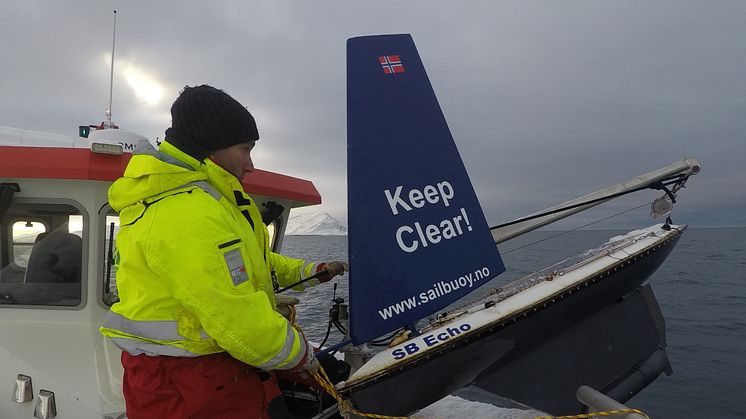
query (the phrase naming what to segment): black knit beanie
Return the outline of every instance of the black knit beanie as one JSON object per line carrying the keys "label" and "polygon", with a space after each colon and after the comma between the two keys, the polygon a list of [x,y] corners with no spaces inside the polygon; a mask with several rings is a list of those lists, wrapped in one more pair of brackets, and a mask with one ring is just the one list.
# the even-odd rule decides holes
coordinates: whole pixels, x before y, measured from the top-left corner
{"label": "black knit beanie", "polygon": [[255,141],[259,139],[259,135],[254,119],[248,110],[237,101],[223,91],[207,85],[192,87],[186,86],[171,107],[172,125],[166,132],[166,140],[189,155],[200,161],[204,160],[211,152],[247,141]]}

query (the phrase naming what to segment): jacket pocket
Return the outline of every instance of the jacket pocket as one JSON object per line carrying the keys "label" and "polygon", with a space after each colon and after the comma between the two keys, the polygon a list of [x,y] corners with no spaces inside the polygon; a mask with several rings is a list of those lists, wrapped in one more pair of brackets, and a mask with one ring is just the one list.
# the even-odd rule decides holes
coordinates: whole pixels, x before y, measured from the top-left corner
{"label": "jacket pocket", "polygon": [[229,240],[217,245],[219,251],[226,270],[234,286],[239,286],[249,281],[251,271],[243,250],[242,242],[240,238]]}

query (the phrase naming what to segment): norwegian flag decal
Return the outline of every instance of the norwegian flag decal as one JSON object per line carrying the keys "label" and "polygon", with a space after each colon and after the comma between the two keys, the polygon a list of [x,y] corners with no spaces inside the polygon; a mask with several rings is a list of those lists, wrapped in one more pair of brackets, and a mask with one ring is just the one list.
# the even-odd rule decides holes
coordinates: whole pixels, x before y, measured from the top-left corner
{"label": "norwegian flag decal", "polygon": [[378,57],[379,63],[380,63],[385,74],[390,74],[401,73],[405,71],[404,67],[402,63],[399,55],[387,55]]}

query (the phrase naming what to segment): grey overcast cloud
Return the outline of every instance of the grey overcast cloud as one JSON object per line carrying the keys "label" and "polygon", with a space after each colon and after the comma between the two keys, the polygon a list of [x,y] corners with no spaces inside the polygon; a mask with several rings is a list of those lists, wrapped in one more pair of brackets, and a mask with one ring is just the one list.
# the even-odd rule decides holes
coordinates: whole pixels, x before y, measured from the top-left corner
{"label": "grey overcast cloud", "polygon": [[[170,123],[169,107],[184,85],[210,84],[223,89],[249,108],[258,122],[261,137],[253,156],[258,167],[314,181],[324,204],[304,211],[325,211],[346,224],[346,132],[345,45],[348,38],[361,35],[403,33],[412,34],[490,225],[501,223],[664,166],[687,156],[702,162],[702,173],[692,178],[679,195],[672,220],[695,227],[746,226],[746,2],[738,1],[374,1],[63,1],[3,1],[0,5],[0,48],[2,59],[0,125],[76,136],[78,125],[99,124],[108,105],[113,13],[117,9],[116,51],[113,90],[113,121],[124,128],[160,140]],[[648,190],[561,222],[562,228],[574,228],[651,201],[661,193]],[[648,209],[643,208],[597,224],[593,228],[633,228],[651,224]],[[386,169],[387,162],[361,162]]]}

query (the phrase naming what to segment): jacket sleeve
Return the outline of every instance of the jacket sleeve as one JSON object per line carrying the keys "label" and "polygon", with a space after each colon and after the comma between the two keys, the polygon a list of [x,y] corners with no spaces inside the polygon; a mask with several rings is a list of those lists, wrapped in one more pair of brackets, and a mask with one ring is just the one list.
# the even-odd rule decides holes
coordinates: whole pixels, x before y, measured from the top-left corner
{"label": "jacket sleeve", "polygon": [[179,334],[198,334],[190,338],[199,340],[204,332],[235,358],[261,369],[292,369],[302,365],[308,350],[305,339],[287,320],[274,310],[267,294],[256,286],[252,278],[261,269],[267,274],[263,258],[255,243],[243,243],[231,230],[227,219],[228,215],[222,205],[206,194],[197,193],[190,197],[166,199],[152,209],[163,214],[153,218],[153,228],[147,239],[147,262],[156,273],[173,287],[173,294],[186,313],[174,313],[179,320]]}
{"label": "jacket sleeve", "polygon": [[[277,253],[271,252],[268,255],[270,266],[273,270],[281,287],[285,287],[316,274],[323,265],[317,262],[306,262],[305,260],[292,258]],[[308,287],[316,286],[320,283],[318,280],[314,279],[299,285],[292,288],[295,291],[301,291]]]}

